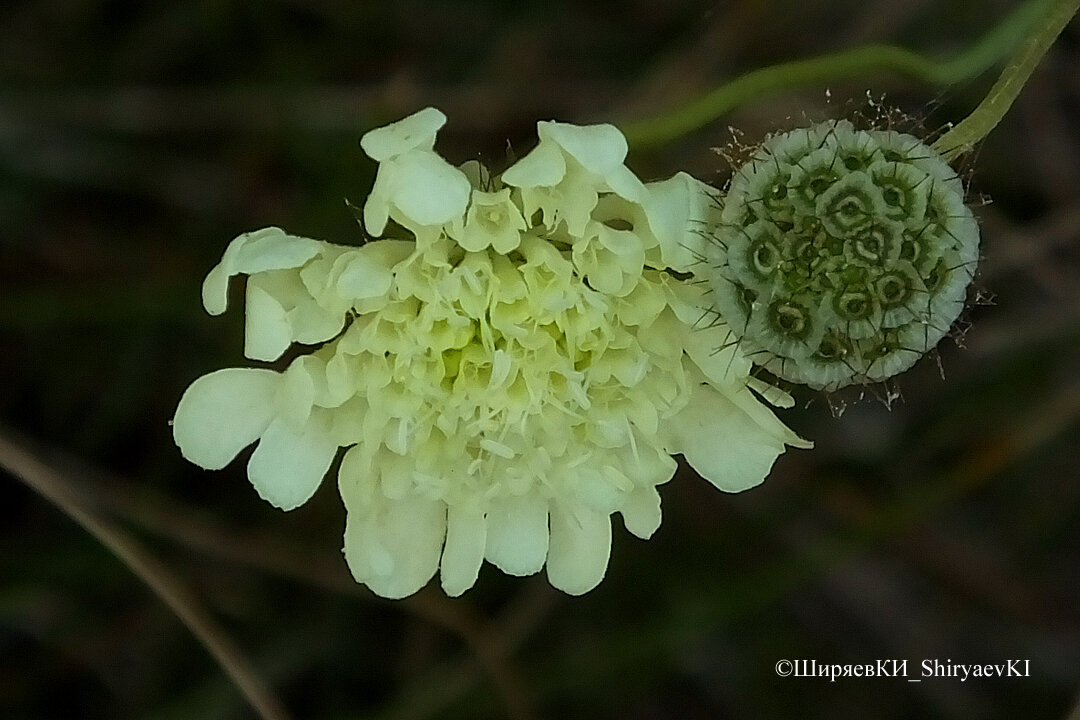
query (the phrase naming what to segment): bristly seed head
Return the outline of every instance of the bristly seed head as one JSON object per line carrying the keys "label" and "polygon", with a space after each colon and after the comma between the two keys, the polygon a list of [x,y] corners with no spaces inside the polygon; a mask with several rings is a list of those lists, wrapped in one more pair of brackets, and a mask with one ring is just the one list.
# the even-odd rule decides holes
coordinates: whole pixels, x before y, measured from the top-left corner
{"label": "bristly seed head", "polygon": [[727,319],[746,354],[778,377],[826,391],[884,380],[910,367],[945,335],[961,313],[979,256],[979,228],[964,200],[964,185],[946,162],[918,139],[895,131],[857,130],[848,121],[830,121],[770,137],[733,176],[711,247],[712,283],[717,310]]}

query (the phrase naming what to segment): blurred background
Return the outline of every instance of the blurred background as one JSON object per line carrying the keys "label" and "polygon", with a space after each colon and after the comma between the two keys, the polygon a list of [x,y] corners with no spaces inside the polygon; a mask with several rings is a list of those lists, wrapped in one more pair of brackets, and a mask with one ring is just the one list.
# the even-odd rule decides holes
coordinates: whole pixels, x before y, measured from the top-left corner
{"label": "blurred background", "polygon": [[[540,578],[511,579],[486,565],[474,590],[448,601],[435,586],[404,602],[383,602],[352,582],[340,555],[344,512],[332,481],[308,505],[285,515],[258,499],[239,459],[222,472],[206,472],[182,460],[167,423],[186,385],[213,369],[244,364],[240,312],[212,319],[200,307],[199,284],[234,235],[269,225],[344,244],[359,242],[360,231],[344,200],[362,204],[375,169],[356,144],[362,132],[433,104],[450,116],[437,147],[455,164],[477,157],[499,169],[533,146],[537,119],[614,123],[658,114],[754,67],[871,43],[897,44],[936,57],[952,57],[1017,6],[1015,0],[668,1],[446,0],[143,3],[119,0],[12,0],[0,10],[0,419],[5,443],[45,462],[95,513],[123,529],[181,580],[297,718],[831,718],[1067,718],[1080,691],[1080,23],[1067,28],[1004,121],[967,164],[986,254],[961,344],[949,340],[902,378],[891,408],[871,396],[834,413],[835,402],[803,389],[782,418],[818,447],[784,454],[764,485],[736,496],[719,493],[685,466],[663,490],[664,522],[652,541],[639,542],[617,525],[605,582],[582,598],[564,597]],[[10,718],[252,718],[256,716],[205,649],[131,570],[58,509],[7,472],[0,475],[0,713]],[[762,98],[675,142],[631,153],[628,163],[646,181],[684,170],[719,186],[730,171],[715,151],[737,127],[749,142],[809,118],[840,117],[871,91],[933,128],[966,116],[991,84],[997,71],[945,89],[888,74],[819,84]],[[811,658],[827,664],[907,658],[913,676],[924,658],[970,664],[1030,659],[1030,678],[922,681],[777,677],[777,660]]]}

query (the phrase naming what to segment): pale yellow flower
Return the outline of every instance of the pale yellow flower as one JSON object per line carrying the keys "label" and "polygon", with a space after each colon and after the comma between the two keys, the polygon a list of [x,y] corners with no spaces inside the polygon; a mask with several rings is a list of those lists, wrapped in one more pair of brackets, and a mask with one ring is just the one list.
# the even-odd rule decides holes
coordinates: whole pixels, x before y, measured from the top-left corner
{"label": "pale yellow flower", "polygon": [[378,240],[351,249],[265,230],[235,239],[203,288],[208,311],[223,312],[228,276],[248,274],[248,356],[274,360],[292,342],[319,345],[291,362],[284,374],[264,369],[227,369],[200,378],[184,394],[174,420],[175,439],[186,457],[205,468],[223,468],[244,446],[259,440],[247,473],[262,497],[287,510],[309,499],[342,447],[338,486],[346,507],[345,557],[355,577],[379,595],[397,598],[414,593],[438,572],[445,592],[456,596],[474,585],[484,560],[515,576],[546,570],[551,584],[573,595],[589,591],[602,579],[608,563],[613,512],[633,534],[647,539],[661,523],[658,485],[672,478],[678,453],[721,490],[738,491],[761,482],[786,444],[807,445],[781,424],[747,386],[784,403],[785,395],[748,377],[750,367],[721,322],[700,328],[703,286],[675,278],[702,257],[700,226],[715,206],[707,187],[683,173],[661,183],[642,184],[623,164],[625,141],[614,127],[540,123],[538,147],[496,179],[475,168],[455,169],[433,151],[434,134],[446,118],[432,108],[364,136],[362,146],[381,166],[364,214],[368,233],[379,235],[389,219],[416,235],[416,241]]}

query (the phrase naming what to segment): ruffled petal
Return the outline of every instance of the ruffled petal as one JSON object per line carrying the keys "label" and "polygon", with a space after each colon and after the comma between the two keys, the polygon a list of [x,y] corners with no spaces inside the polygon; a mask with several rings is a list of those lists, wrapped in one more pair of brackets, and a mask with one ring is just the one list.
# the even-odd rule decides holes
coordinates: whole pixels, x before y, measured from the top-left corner
{"label": "ruffled petal", "polygon": [[681,172],[666,180],[647,184],[648,194],[643,203],[648,223],[660,246],[661,258],[665,266],[680,272],[690,271],[707,257],[707,218],[712,213],[719,213],[718,203],[711,195],[711,188],[685,173]]}
{"label": "ruffled petal", "polygon": [[581,595],[594,588],[603,578],[606,571],[610,554],[611,536],[610,516],[581,505],[567,505],[557,502],[552,504],[550,519],[550,544],[547,565],[547,575],[552,586],[572,595]]}
{"label": "ruffled petal", "polygon": [[617,128],[609,124],[600,124],[581,126],[551,121],[542,121],[537,123],[537,130],[541,143],[548,141],[555,143],[571,156],[588,171],[602,176],[614,170],[621,165],[627,154],[628,148],[625,138]]}
{"label": "ruffled petal", "polygon": [[541,142],[536,148],[505,171],[502,176],[502,181],[507,185],[524,188],[531,187],[547,187],[554,186],[562,180],[566,173],[566,164],[562,153],[557,147]]}
{"label": "ruffled petal", "polygon": [[548,550],[548,502],[544,499],[531,494],[493,501],[488,512],[488,520],[485,557],[507,574],[519,576],[531,575],[542,569]]}
{"label": "ruffled petal", "polygon": [[436,108],[428,107],[392,124],[369,131],[361,137],[360,144],[365,153],[374,160],[381,163],[417,148],[429,150],[433,148],[437,132],[446,123],[447,117]]}
{"label": "ruffled petal", "polygon": [[218,316],[227,309],[229,280],[233,275],[242,274],[251,275],[266,271],[299,267],[315,256],[325,244],[312,239],[289,235],[275,226],[241,235],[234,239],[226,250],[220,263],[212,269],[204,281],[202,289],[203,304],[209,314]]}
{"label": "ruffled petal", "polygon": [[337,448],[323,422],[317,421],[314,417],[299,430],[283,417],[270,422],[248,464],[248,476],[261,498],[284,510],[291,510],[305,503],[314,493],[333,461]]}
{"label": "ruffled petal", "polygon": [[406,241],[380,240],[368,243],[352,252],[342,255],[335,264],[333,272],[336,293],[350,303],[354,303],[383,295],[389,291],[393,281],[393,270],[396,265],[410,255],[415,248],[415,243]]}
{"label": "ruffled petal", "polygon": [[784,444],[803,449],[809,449],[814,446],[814,442],[803,439],[782,423],[770,409],[759,401],[757,397],[745,386],[735,385],[720,388],[723,394],[764,432]]}
{"label": "ruffled petal", "polygon": [[364,204],[363,211],[364,228],[373,237],[380,237],[384,231],[390,215],[389,191],[396,168],[390,163],[379,164],[372,190]]}
{"label": "ruffled petal", "polygon": [[373,513],[347,513],[344,540],[344,552],[347,563],[356,580],[366,585],[378,596],[393,599],[399,599],[415,593],[431,579],[438,568],[440,555],[446,532],[446,506],[443,502],[413,497],[408,497],[397,500],[383,500]]}
{"label": "ruffled petal", "polygon": [[243,448],[257,440],[271,422],[275,411],[275,400],[282,381],[281,374],[267,369],[230,368],[219,370],[199,378],[187,388],[179,403],[172,423],[174,440],[186,459],[204,468],[216,470],[225,467]]}
{"label": "ruffled petal", "polygon": [[776,407],[785,408],[790,408],[795,406],[795,400],[791,394],[758,378],[750,377],[746,381],[748,387],[752,389],[762,397],[767,402]]}
{"label": "ruffled petal", "polygon": [[333,311],[322,307],[313,299],[309,297],[301,302],[288,313],[288,318],[295,342],[306,344],[315,344],[328,340],[342,331],[346,320],[346,313]]}
{"label": "ruffled petal", "polygon": [[288,348],[292,342],[292,329],[285,310],[274,296],[261,287],[256,278],[251,278],[246,289],[244,355],[250,359],[264,361],[273,361],[280,357]]}
{"label": "ruffled petal", "polygon": [[440,573],[441,585],[448,596],[454,597],[459,596],[474,585],[484,558],[487,532],[487,523],[483,512],[476,507],[453,505],[448,508],[446,541],[440,564]]}
{"label": "ruffled petal", "polygon": [[751,362],[738,347],[738,338],[727,325],[716,318],[711,316],[711,324],[700,323],[685,332],[684,349],[686,353],[713,385],[745,384],[751,368]]}
{"label": "ruffled petal", "polygon": [[410,220],[421,226],[434,226],[441,225],[459,217],[465,212],[472,189],[467,177],[459,170],[432,152],[414,150],[396,159],[397,175],[391,200],[406,220]]}
{"label": "ruffled petal", "polygon": [[647,188],[628,167],[619,165],[604,176],[604,182],[610,190],[625,199],[635,202],[643,202],[647,194]]}
{"label": "ruffled petal", "polygon": [[352,515],[360,516],[369,514],[375,510],[379,483],[374,469],[371,455],[363,445],[354,445],[345,452],[340,465],[338,475],[339,491],[348,512]]}
{"label": "ruffled petal", "polygon": [[727,397],[708,385],[700,384],[694,387],[689,403],[670,423],[665,425],[668,451],[682,453],[688,462],[700,475],[722,491],[739,492],[761,483],[784,448],[784,442],[760,427]]}
{"label": "ruffled petal", "polygon": [[661,524],[661,500],[659,494],[654,487],[640,487],[628,496],[624,504],[620,509],[626,529],[637,537],[646,540],[652,536]]}

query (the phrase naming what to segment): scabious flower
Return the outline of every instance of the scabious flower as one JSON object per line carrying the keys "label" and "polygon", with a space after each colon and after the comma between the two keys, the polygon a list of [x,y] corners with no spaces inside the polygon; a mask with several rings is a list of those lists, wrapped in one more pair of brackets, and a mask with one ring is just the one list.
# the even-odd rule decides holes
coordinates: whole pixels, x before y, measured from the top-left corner
{"label": "scabious flower", "polygon": [[287,511],[307,501],[343,447],[337,483],[347,511],[344,553],[354,577],[383,597],[400,598],[419,590],[438,570],[444,591],[456,596],[472,586],[485,559],[511,575],[536,574],[545,564],[551,584],[570,594],[585,593],[602,580],[609,559],[612,513],[620,513],[629,532],[647,539],[661,523],[658,485],[672,478],[678,453],[721,490],[739,491],[760,483],[786,445],[807,445],[779,422],[747,385],[783,403],[784,394],[748,378],[750,366],[719,319],[700,328],[705,288],[681,278],[701,254],[699,227],[716,206],[708,188],[686,174],[645,185],[625,167],[626,141],[615,127],[540,122],[538,146],[497,178],[475,162],[456,169],[432,150],[445,116],[431,108],[363,136],[362,147],[381,166],[363,210],[369,235],[381,235],[391,220],[414,239],[375,239],[359,247],[336,246],[269,228],[237,237],[204,282],[204,305],[213,315],[225,311],[229,277],[247,274],[245,355],[272,362],[294,343],[311,346],[284,370],[227,368],[197,379],[184,394],[174,418],[174,436],[184,456],[205,468],[222,468],[246,446],[258,440],[247,473],[262,498]]}

